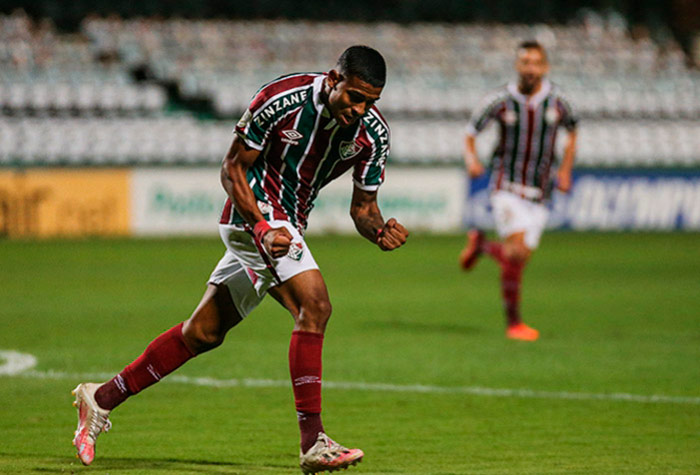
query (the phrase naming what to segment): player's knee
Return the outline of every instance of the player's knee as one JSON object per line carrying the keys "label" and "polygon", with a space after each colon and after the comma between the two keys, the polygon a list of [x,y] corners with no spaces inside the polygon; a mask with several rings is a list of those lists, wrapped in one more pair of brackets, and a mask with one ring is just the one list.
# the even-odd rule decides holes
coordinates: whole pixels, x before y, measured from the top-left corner
{"label": "player's knee", "polygon": [[529,259],[531,250],[524,245],[515,245],[509,246],[505,249],[505,256],[508,260],[519,264],[523,264]]}
{"label": "player's knee", "polygon": [[314,332],[317,333],[323,333],[332,312],[332,306],[329,300],[324,298],[313,298],[302,304],[301,311],[298,320],[298,326],[301,330]]}
{"label": "player's knee", "polygon": [[224,342],[225,333],[217,329],[201,325],[186,325],[183,329],[183,336],[188,347],[197,354],[205,352],[220,346]]}

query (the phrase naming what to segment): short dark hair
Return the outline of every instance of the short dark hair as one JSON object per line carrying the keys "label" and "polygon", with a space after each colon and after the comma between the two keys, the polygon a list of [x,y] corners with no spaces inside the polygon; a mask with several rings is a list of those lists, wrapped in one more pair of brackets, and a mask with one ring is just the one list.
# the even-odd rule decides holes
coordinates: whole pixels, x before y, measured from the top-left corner
{"label": "short dark hair", "polygon": [[526,40],[521,42],[518,46],[517,51],[519,51],[522,49],[536,49],[541,53],[545,60],[547,60],[547,52],[542,44],[535,40]]}
{"label": "short dark hair", "polygon": [[379,52],[370,47],[362,45],[356,45],[348,48],[342,53],[337,62],[337,67],[340,73],[346,76],[353,75],[375,87],[384,87],[386,79],[386,67],[385,60]]}

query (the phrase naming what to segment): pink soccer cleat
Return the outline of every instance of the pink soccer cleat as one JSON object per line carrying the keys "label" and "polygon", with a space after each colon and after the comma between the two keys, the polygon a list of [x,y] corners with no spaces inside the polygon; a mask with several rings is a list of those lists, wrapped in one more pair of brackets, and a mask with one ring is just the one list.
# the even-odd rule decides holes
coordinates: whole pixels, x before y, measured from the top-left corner
{"label": "pink soccer cleat", "polygon": [[332,472],[336,470],[345,469],[360,462],[364,455],[363,451],[359,449],[349,449],[337,443],[321,432],[318,436],[316,443],[305,453],[300,454],[300,465],[301,469],[304,474],[313,474],[319,472],[327,471]]}
{"label": "pink soccer cleat", "polygon": [[73,404],[78,410],[78,423],[74,438],[73,443],[77,450],[77,456],[84,465],[90,465],[94,459],[96,440],[100,433],[108,431],[111,427],[111,423],[108,418],[110,411],[100,408],[95,400],[94,395],[96,391],[101,385],[96,383],[81,383],[71,392],[76,398]]}

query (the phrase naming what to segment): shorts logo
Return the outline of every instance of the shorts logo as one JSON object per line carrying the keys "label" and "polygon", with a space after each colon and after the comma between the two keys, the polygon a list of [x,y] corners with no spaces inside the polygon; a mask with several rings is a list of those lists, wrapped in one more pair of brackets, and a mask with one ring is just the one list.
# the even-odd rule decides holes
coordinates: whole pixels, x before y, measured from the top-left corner
{"label": "shorts logo", "polygon": [[347,160],[354,157],[361,151],[363,146],[354,141],[342,141],[339,146],[339,153],[341,160]]}
{"label": "shorts logo", "polygon": [[303,246],[301,242],[293,242],[290,246],[287,256],[288,257],[296,261],[300,261],[303,256]]}
{"label": "shorts logo", "polygon": [[298,145],[301,138],[303,138],[303,134],[302,134],[296,130],[292,129],[288,129],[281,132],[284,137],[280,140],[283,142],[292,145]]}
{"label": "shorts logo", "polygon": [[258,280],[258,276],[257,275],[253,269],[247,266],[246,271],[253,285],[255,285],[256,284]]}

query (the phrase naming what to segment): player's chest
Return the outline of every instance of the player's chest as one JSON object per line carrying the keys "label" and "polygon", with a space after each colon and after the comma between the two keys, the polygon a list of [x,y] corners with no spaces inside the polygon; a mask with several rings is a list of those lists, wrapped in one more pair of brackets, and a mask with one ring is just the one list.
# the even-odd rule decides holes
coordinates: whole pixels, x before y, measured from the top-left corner
{"label": "player's chest", "polygon": [[361,154],[369,152],[371,145],[356,129],[350,130],[337,127],[334,122],[321,120],[311,123],[290,120],[280,124],[273,132],[275,136],[275,141],[281,146],[285,157],[304,157],[305,160],[331,162],[339,161],[348,162],[355,161]]}
{"label": "player's chest", "polygon": [[504,128],[514,130],[518,129],[558,127],[562,119],[561,112],[552,101],[546,101],[535,104],[529,104],[525,102],[517,102],[513,101],[503,105],[499,111],[497,118],[499,122]]}

